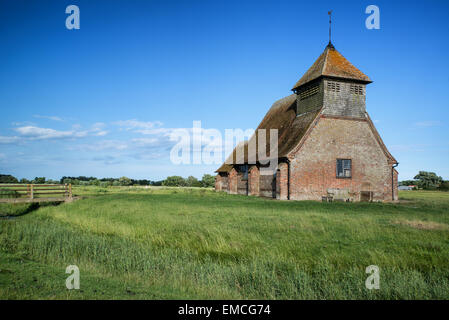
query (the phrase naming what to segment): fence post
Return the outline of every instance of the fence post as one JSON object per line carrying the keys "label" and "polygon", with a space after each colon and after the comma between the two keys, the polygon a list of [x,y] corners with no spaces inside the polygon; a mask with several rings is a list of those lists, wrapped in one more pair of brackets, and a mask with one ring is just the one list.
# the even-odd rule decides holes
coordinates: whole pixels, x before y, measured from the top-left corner
{"label": "fence post", "polygon": [[69,185],[69,198],[72,199],[72,186],[70,182]]}
{"label": "fence post", "polygon": [[30,199],[34,199],[34,195],[33,184],[31,184],[30,187]]}

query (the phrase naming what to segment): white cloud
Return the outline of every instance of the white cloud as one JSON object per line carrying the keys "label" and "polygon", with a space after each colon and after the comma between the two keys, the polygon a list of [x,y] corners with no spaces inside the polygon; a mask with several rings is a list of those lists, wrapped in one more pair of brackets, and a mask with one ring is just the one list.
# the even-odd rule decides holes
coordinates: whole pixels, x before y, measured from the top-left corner
{"label": "white cloud", "polygon": [[101,122],[97,122],[92,125],[92,129],[89,130],[94,133],[95,136],[104,136],[108,134],[108,131],[104,130],[104,128],[106,125],[105,123]]}
{"label": "white cloud", "polygon": [[47,119],[55,121],[65,121],[62,118],[55,116],[37,115],[33,115],[34,118]]}
{"label": "white cloud", "polygon": [[107,135],[108,131],[97,131],[99,132],[95,133],[95,136],[103,136]]}
{"label": "white cloud", "polygon": [[124,128],[126,130],[138,129],[143,130],[153,130],[162,126],[164,124],[163,123],[159,121],[151,122],[147,122],[139,121],[135,119],[130,119],[132,120],[122,120],[115,122],[114,123],[114,124]]}
{"label": "white cloud", "polygon": [[101,129],[105,127],[106,125],[105,123],[101,122],[97,122],[93,124],[92,127],[92,128],[97,129]]}
{"label": "white cloud", "polygon": [[427,120],[429,121],[425,121],[417,122],[414,124],[415,126],[423,128],[430,127],[438,126],[442,124],[440,121],[435,121]]}
{"label": "white cloud", "polygon": [[154,149],[160,148],[161,149],[166,149],[171,148],[174,144],[174,142],[169,136],[165,135],[159,135],[154,137],[148,138],[137,138],[130,140],[133,144],[133,146],[137,148]]}
{"label": "white cloud", "polygon": [[17,142],[21,139],[19,137],[15,136],[0,136],[0,144],[12,144]]}
{"label": "white cloud", "polygon": [[60,131],[48,128],[42,128],[34,126],[26,126],[13,129],[18,132],[21,136],[27,138],[31,140],[40,140],[55,139],[70,138],[74,138],[85,137],[88,133],[85,131],[73,131],[75,130],[67,131]]}
{"label": "white cloud", "polygon": [[24,122],[12,122],[12,125],[15,126],[32,126],[36,125],[35,123],[27,121],[22,121]]}
{"label": "white cloud", "polygon": [[106,165],[113,165],[122,163],[124,161],[117,157],[111,156],[96,156],[98,157],[94,157],[90,160],[94,161],[98,161],[102,162]]}
{"label": "white cloud", "polygon": [[125,141],[113,140],[103,140],[98,142],[90,144],[82,144],[68,147],[69,150],[96,151],[113,150],[124,150],[129,148],[128,143]]}

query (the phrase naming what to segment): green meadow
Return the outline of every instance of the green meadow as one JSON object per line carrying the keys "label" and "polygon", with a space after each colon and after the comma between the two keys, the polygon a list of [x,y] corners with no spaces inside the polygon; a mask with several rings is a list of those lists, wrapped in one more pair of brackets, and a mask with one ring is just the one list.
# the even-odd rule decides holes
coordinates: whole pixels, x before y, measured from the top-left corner
{"label": "green meadow", "polygon": [[[405,191],[400,193],[401,203],[326,203],[307,201],[282,201],[217,193],[209,189],[121,187],[80,187],[73,190],[83,199],[71,203],[51,204],[39,206],[0,204],[0,260],[0,299],[449,299],[449,192]],[[67,290],[65,283],[68,276],[65,272],[67,265],[77,265],[80,271],[80,290]],[[377,265],[380,270],[380,290],[365,288],[366,266]]]}

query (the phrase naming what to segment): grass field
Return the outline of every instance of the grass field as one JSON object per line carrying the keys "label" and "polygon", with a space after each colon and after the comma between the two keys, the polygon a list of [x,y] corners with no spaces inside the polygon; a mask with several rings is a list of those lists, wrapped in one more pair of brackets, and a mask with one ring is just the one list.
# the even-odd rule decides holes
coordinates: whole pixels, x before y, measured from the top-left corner
{"label": "grass field", "polygon": [[[76,189],[75,193],[85,195],[84,199],[70,203],[31,208],[26,205],[0,205],[0,213],[10,217],[0,219],[0,299],[449,299],[449,193],[439,192],[409,191],[400,193],[401,204],[364,203],[333,203],[282,201],[217,193],[204,189],[150,188],[111,188],[85,187]],[[68,290],[65,286],[67,265],[76,265],[80,268],[81,290]],[[380,290],[367,290],[365,267],[376,264],[380,269]]]}

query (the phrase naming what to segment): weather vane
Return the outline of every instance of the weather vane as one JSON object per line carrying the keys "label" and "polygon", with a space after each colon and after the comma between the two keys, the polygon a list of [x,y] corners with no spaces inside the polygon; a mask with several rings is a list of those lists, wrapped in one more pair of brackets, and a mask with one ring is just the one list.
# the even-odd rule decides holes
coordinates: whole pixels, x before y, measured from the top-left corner
{"label": "weather vane", "polygon": [[330,11],[328,11],[329,19],[329,44],[331,44],[331,18],[332,10]]}

